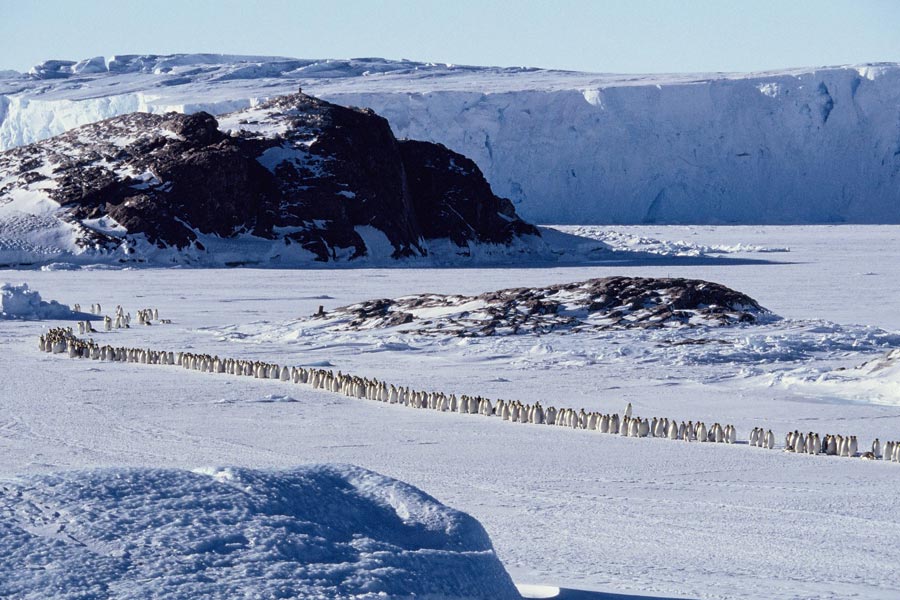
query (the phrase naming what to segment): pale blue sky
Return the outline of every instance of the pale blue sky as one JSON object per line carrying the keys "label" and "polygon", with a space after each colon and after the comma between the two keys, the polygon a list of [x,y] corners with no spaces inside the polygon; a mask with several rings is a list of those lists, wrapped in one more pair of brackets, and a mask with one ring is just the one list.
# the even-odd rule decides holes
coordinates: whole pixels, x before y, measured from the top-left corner
{"label": "pale blue sky", "polygon": [[682,0],[581,1],[577,0],[492,2],[465,0],[421,1],[147,0],[141,2],[94,0],[0,0],[0,68],[24,69],[49,58],[78,59],[102,55],[140,53],[211,52],[292,56],[302,58],[340,58],[372,56],[465,64],[544,67],[609,72],[749,71],[796,66],[814,66],[879,61],[900,62],[900,0]]}

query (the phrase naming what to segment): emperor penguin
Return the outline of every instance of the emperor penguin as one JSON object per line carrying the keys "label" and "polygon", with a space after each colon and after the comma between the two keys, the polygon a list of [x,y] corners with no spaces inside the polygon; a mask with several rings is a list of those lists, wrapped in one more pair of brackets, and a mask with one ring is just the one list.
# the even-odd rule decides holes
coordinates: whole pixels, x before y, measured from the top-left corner
{"label": "emperor penguin", "polygon": [[719,443],[724,442],[725,438],[723,430],[721,426],[717,423],[713,426],[714,434],[714,442]]}
{"label": "emperor penguin", "polygon": [[708,431],[704,423],[701,422],[698,427],[697,436],[698,441],[703,442],[708,442]]}
{"label": "emperor penguin", "polygon": [[850,437],[844,437],[842,445],[840,449],[840,456],[847,457],[851,456],[850,449]]}
{"label": "emperor penguin", "polygon": [[631,418],[633,410],[632,405],[630,402],[628,402],[624,414],[625,417],[629,419]]}
{"label": "emperor penguin", "polygon": [[732,425],[728,425],[726,428],[726,443],[732,444],[736,443],[737,437],[736,428]]}
{"label": "emperor penguin", "polygon": [[872,448],[872,452],[873,456],[877,458],[881,456],[881,446],[880,442],[878,438],[877,438],[873,441]]}
{"label": "emperor penguin", "polygon": [[678,427],[673,419],[669,424],[667,435],[669,440],[678,440]]}
{"label": "emperor penguin", "polygon": [[772,431],[768,430],[765,436],[764,443],[766,448],[770,450],[774,449],[775,443],[775,437]]}
{"label": "emperor penguin", "polygon": [[850,436],[848,444],[848,457],[855,457],[858,452],[858,442],[857,437],[854,435]]}
{"label": "emperor penguin", "polygon": [[639,421],[638,430],[638,437],[647,437],[650,432],[650,424],[647,419],[643,419]]}
{"label": "emperor penguin", "polygon": [[749,437],[748,442],[750,446],[757,446],[758,436],[759,430],[755,426],[751,431]]}
{"label": "emperor penguin", "polygon": [[811,439],[808,439],[808,443],[807,445],[808,449],[808,453],[814,455],[818,454],[821,444],[820,436],[816,433]]}

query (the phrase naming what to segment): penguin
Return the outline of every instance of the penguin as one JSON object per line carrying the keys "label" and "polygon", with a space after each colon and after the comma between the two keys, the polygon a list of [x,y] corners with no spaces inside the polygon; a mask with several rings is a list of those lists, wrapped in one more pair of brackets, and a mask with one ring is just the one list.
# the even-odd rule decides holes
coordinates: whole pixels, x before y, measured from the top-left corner
{"label": "penguin", "polygon": [[605,434],[610,432],[610,418],[607,414],[603,414],[600,419],[599,428],[600,432]]}
{"label": "penguin", "polygon": [[724,442],[725,437],[724,432],[721,426],[717,423],[713,426],[714,434],[714,443],[720,443]]}
{"label": "penguin", "polygon": [[708,442],[708,431],[704,423],[700,422],[698,428],[697,433],[697,437],[698,441],[703,442]]}
{"label": "penguin", "polygon": [[647,437],[650,432],[650,422],[646,419],[644,419],[639,422],[638,426],[638,430],[637,432],[639,437]]}
{"label": "penguin", "polygon": [[629,401],[628,403],[625,410],[624,415],[626,418],[630,419],[632,415],[633,407],[632,409],[632,405]]}
{"label": "penguin", "polygon": [[873,441],[871,453],[876,458],[881,457],[881,446],[880,442],[878,438]]}

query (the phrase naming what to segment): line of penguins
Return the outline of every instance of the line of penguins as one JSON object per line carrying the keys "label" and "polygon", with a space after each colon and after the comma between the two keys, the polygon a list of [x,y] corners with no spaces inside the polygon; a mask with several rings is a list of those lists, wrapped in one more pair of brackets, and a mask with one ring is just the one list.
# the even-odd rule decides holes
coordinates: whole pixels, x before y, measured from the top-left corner
{"label": "line of penguins", "polygon": [[[786,433],[784,451],[804,454],[846,457],[859,457],[865,460],[872,460],[881,459],[893,462],[900,462],[900,442],[889,441],[882,444],[878,437],[873,441],[871,450],[860,453],[858,439],[855,435],[826,434],[822,436],[814,432],[803,433],[797,430]],[[755,446],[754,441],[761,433],[761,429],[755,428],[750,437],[750,444]]]}
{"label": "line of penguins", "polygon": [[[525,404],[519,401],[498,400],[494,402],[484,397],[417,391],[372,379],[317,368],[289,367],[272,363],[219,357],[206,354],[164,351],[103,345],[77,338],[71,328],[54,328],[39,337],[40,351],[57,354],[65,353],[72,358],[84,358],[104,361],[179,366],[185,369],[209,373],[243,376],[302,384],[351,397],[423,409],[498,417],[511,422],[562,426],[630,437],[652,437],[691,442],[737,443],[737,433],[734,425],[714,423],[710,428],[705,423],[654,417],[650,419],[633,416],[632,404],[628,403],[622,416],[567,408],[543,407],[540,402]],[[785,452],[806,452],[800,448],[826,448],[821,452],[808,452],[814,454],[839,454],[829,449],[839,447],[841,456],[855,456],[857,451],[856,436],[826,436],[827,441],[823,445],[816,434],[804,435],[798,432],[789,432],[786,439]],[[870,459],[884,455],[884,460],[900,461],[900,442],[888,442],[883,445],[876,439],[872,452],[862,456]],[[751,446],[775,449],[775,437],[771,430],[765,431],[757,427],[751,431],[749,442]]]}
{"label": "line of penguins", "polygon": [[[121,305],[117,305],[115,311],[115,317],[107,315],[103,317],[104,326],[104,330],[108,332],[114,329],[130,328],[132,320],[131,313],[125,311]],[[145,308],[137,311],[135,316],[137,324],[146,325],[152,325],[154,320],[164,324],[171,323],[168,319],[159,319],[159,313],[157,308]],[[77,325],[79,334],[83,335],[98,332],[93,327],[90,320],[79,321]],[[98,303],[91,305],[90,314],[98,315],[102,314],[102,306]],[[81,312],[81,304],[74,304],[73,308],[75,312]]]}

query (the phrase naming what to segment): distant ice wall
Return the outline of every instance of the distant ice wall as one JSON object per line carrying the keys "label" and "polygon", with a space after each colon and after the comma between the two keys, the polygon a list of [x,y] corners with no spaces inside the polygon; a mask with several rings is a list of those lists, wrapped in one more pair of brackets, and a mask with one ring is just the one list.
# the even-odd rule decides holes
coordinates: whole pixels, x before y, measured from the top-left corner
{"label": "distant ice wall", "polygon": [[263,98],[294,90],[302,82],[304,90],[339,103],[370,107],[388,118],[398,136],[437,141],[474,159],[498,194],[513,199],[523,218],[544,223],[900,223],[900,64],[797,70],[754,75],[666,76],[606,76],[575,73],[446,66],[363,58],[352,61],[297,61],[260,58],[258,64],[237,56],[233,65],[225,57],[199,68],[196,64],[202,57],[131,59],[126,74],[89,74],[80,86],[66,79],[15,84],[0,82],[0,150],[51,136],[81,124],[136,110],[155,112],[205,110],[219,114],[251,105]]}
{"label": "distant ice wall", "polygon": [[341,103],[369,106],[387,118],[400,136],[440,142],[474,159],[499,195],[513,199],[524,218],[539,222],[574,223],[900,223],[900,69],[870,77],[855,70],[828,70],[801,75],[669,85],[652,85],[546,92],[540,90],[493,94],[442,92],[423,94],[344,94],[330,98]]}

